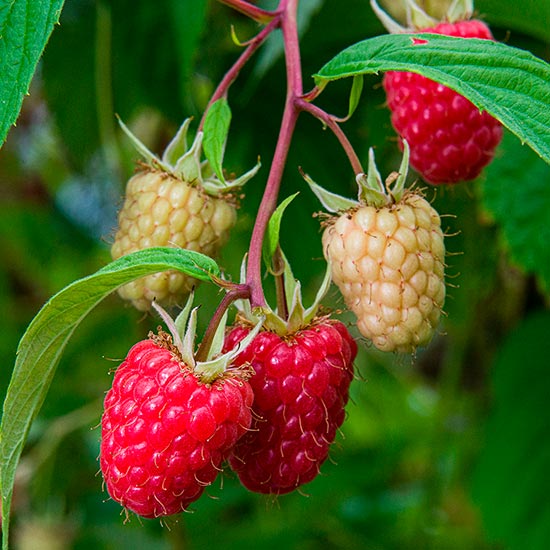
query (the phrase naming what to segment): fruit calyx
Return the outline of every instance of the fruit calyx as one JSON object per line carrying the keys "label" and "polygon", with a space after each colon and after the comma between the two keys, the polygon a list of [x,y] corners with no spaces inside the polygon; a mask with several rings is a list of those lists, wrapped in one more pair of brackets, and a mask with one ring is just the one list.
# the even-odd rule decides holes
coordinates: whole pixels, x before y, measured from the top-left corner
{"label": "fruit calyx", "polygon": [[220,180],[215,173],[208,160],[201,160],[204,138],[204,131],[198,131],[192,144],[189,148],[187,136],[192,118],[187,118],[182,124],[174,137],[168,145],[160,158],[149,150],[130,130],[119,118],[119,124],[147,165],[149,169],[162,171],[193,186],[201,188],[210,195],[215,196],[231,191],[242,186],[256,174],[261,165],[259,161],[253,168],[234,180]]}
{"label": "fruit calyx", "polygon": [[407,142],[403,139],[403,156],[398,172],[393,172],[383,181],[375,161],[374,150],[370,148],[369,153],[368,174],[360,173],[356,175],[356,181],[358,185],[358,199],[354,200],[336,194],[326,190],[313,181],[308,175],[302,174],[305,179],[326,210],[332,213],[339,213],[363,206],[371,206],[378,208],[392,205],[400,202],[408,191],[405,187],[409,164],[409,147]]}
{"label": "fruit calyx", "polygon": [[[263,317],[259,316],[247,336],[234,349],[222,354],[226,330],[227,312],[223,317],[217,328],[213,339],[204,361],[197,361],[195,351],[195,343],[197,324],[197,314],[199,307],[192,308],[193,293],[191,293],[185,306],[174,320],[156,301],[152,305],[164,322],[170,333],[166,333],[160,327],[157,334],[150,333],[149,336],[158,346],[169,350],[199,378],[202,383],[208,384],[223,377],[232,367],[235,357],[251,342],[261,329],[264,321]],[[246,377],[250,374],[245,369],[239,368],[240,373]]]}
{"label": "fruit calyx", "polygon": [[467,20],[472,17],[474,10],[473,0],[454,0],[450,2],[446,11],[442,19],[438,20],[428,13],[413,0],[401,0],[405,10],[407,26],[403,26],[396,21],[385,11],[379,6],[376,0],[370,0],[371,7],[380,21],[391,34],[408,33],[431,28],[443,21],[452,23],[463,20]]}
{"label": "fruit calyx", "polygon": [[[327,293],[331,283],[330,267],[328,266],[313,303],[308,308],[304,306],[300,281],[294,277],[290,264],[283,252],[279,249],[280,259],[282,263],[282,275],[284,279],[283,297],[284,303],[274,309],[268,305],[263,307],[252,307],[249,300],[240,300],[234,301],[238,311],[238,319],[240,323],[255,326],[262,320],[264,330],[273,332],[282,337],[294,334],[299,330],[315,323],[317,319],[321,301]],[[241,267],[241,281],[246,281],[246,256]]]}

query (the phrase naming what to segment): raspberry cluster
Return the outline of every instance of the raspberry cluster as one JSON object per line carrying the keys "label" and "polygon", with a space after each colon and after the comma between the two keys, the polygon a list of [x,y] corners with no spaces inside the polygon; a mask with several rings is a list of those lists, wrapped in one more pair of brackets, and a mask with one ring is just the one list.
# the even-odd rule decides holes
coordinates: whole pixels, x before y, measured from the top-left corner
{"label": "raspberry cluster", "polygon": [[227,460],[245,487],[256,492],[278,494],[287,493],[310,481],[316,476],[343,421],[357,346],[342,323],[322,317],[294,334],[282,337],[268,330],[259,331],[260,326],[236,325],[220,343],[228,364],[222,373],[210,375],[206,381],[197,367],[186,362],[187,353],[172,343],[172,337],[163,332],[135,345],[116,371],[111,389],[106,394],[101,425],[100,465],[109,496],[128,510],[148,519],[176,514],[187,509],[216,478]]}

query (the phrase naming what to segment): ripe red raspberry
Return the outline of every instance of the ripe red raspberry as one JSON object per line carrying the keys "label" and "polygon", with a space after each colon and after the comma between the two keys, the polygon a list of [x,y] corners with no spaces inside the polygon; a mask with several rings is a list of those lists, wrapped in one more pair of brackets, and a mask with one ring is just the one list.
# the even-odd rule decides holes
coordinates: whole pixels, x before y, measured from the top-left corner
{"label": "ripe red raspberry", "polygon": [[[255,372],[250,379],[254,394],[252,429],[239,440],[229,459],[232,469],[237,473],[242,484],[250,490],[261,493],[285,494],[314,479],[328,455],[330,446],[344,420],[349,387],[353,374],[353,363],[358,347],[342,322],[321,318],[306,327],[283,337],[268,331],[260,332],[235,360],[237,364],[250,363]],[[237,325],[226,337],[225,349],[231,349],[249,332],[249,328]]]}
{"label": "ripe red raspberry", "polygon": [[[387,72],[383,80],[393,126],[401,138],[408,141],[411,152],[410,163],[431,184],[455,183],[474,179],[493,158],[495,149],[502,137],[502,128],[499,122],[486,112],[482,112],[467,99],[450,89],[423,76],[408,72]],[[424,32],[467,38],[494,39],[486,24],[478,20],[466,20],[452,23],[441,23],[433,27],[420,29]]]}
{"label": "ripe red raspberry", "polygon": [[175,514],[184,510],[202,494],[205,488],[214,481],[228,453],[251,424],[252,389],[240,370],[230,369],[220,378],[205,384],[192,369],[184,362],[167,334],[162,333],[158,336],[140,342],[133,347],[115,373],[112,388],[107,392],[103,417],[100,462],[102,473],[110,496],[126,508],[146,518],[153,518]]}

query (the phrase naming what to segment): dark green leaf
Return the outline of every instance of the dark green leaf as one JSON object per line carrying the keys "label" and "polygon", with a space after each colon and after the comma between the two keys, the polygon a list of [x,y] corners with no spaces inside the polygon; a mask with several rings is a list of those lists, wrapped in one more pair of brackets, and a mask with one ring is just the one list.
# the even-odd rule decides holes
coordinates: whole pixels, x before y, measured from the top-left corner
{"label": "dark green leaf", "polygon": [[120,286],[142,276],[169,269],[177,270],[201,280],[210,280],[211,274],[219,276],[219,268],[213,259],[196,252],[171,248],[150,248],[121,257],[92,275],[71,284],[50,299],[32,321],[19,343],[15,366],[4,404],[0,437],[3,544],[3,548],[7,548],[9,515],[16,468],[30,427],[45,398],[61,355],[69,339],[79,324],[100,301]]}
{"label": "dark green leaf", "polygon": [[30,83],[40,57],[54,26],[58,21],[63,4],[63,0],[53,0],[37,2],[30,2],[26,0],[12,0],[8,2],[3,2],[0,8],[0,145],[3,143],[10,127],[15,122],[20,111],[24,96],[28,93]]}
{"label": "dark green leaf", "polygon": [[509,135],[506,135],[502,143],[500,155],[486,170],[486,180],[483,186],[483,198],[484,204],[501,228],[512,257],[525,271],[536,274],[547,291],[550,291],[550,226],[549,222],[550,202],[550,167],[543,162],[529,149],[523,146]]}
{"label": "dark green leaf", "polygon": [[504,542],[509,550],[544,550],[547,546],[550,527],[547,521],[550,511],[546,485],[550,460],[550,441],[547,436],[550,429],[550,419],[547,414],[550,391],[550,378],[547,367],[550,354],[550,314],[546,312],[529,317],[510,336],[501,349],[492,368],[495,402],[486,427],[485,443],[475,471],[473,490],[475,500],[481,510],[485,526],[492,539]]}
{"label": "dark green leaf", "polygon": [[[324,66],[315,77],[318,84],[323,86],[328,81],[356,75],[377,73],[381,71],[407,71],[420,74],[449,87],[466,97],[481,109],[489,112],[538,153],[546,162],[550,162],[550,66],[529,52],[488,40],[457,38],[431,34],[410,35],[385,35],[365,40],[342,51]],[[413,45],[413,39],[422,41]]]}
{"label": "dark green leaf", "polygon": [[224,155],[225,147],[231,119],[231,111],[226,98],[222,98],[211,105],[206,116],[204,127],[204,135],[203,146],[205,155],[220,180],[224,182],[223,168],[222,164]]}
{"label": "dark green leaf", "polygon": [[273,256],[279,243],[279,239],[282,216],[287,207],[299,193],[295,193],[282,201],[269,220],[268,226],[263,248],[263,255],[264,261],[268,269],[271,269]]}

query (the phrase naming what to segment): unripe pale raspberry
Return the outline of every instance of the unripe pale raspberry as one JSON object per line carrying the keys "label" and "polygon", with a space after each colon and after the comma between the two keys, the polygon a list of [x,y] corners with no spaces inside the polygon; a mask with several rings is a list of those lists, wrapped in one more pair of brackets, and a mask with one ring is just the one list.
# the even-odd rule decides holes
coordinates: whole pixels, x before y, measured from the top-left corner
{"label": "unripe pale raspberry", "polygon": [[[235,360],[236,364],[249,363],[255,371],[250,381],[254,394],[252,429],[239,440],[230,457],[230,464],[245,487],[252,491],[277,495],[290,492],[315,478],[328,455],[330,446],[334,440],[338,429],[344,421],[349,386],[353,376],[353,364],[357,351],[357,345],[343,324],[326,318],[321,318],[310,325],[284,337],[269,331],[260,332]],[[226,349],[233,349],[249,331],[249,327],[237,326],[226,336]]]}
{"label": "unripe pale raspberry", "polygon": [[[391,114],[392,124],[401,139],[405,139],[410,147],[410,163],[427,182],[434,184],[454,183],[475,179],[493,158],[495,149],[502,139],[501,123],[486,112],[482,112],[468,100],[454,91],[421,75],[409,72],[389,72],[384,75],[383,84]],[[466,20],[452,23],[442,23],[418,31],[466,38],[494,39],[486,24],[478,20]]]}
{"label": "unripe pale raspberry", "polygon": [[[135,175],[128,181],[124,203],[118,217],[119,225],[111,251],[113,259],[141,249],[159,246],[177,247],[203,253],[208,256],[216,256],[228,238],[230,228],[236,223],[236,209],[234,203],[223,197],[213,197],[200,188],[161,170],[146,168]],[[119,289],[119,293],[123,298],[132,302],[138,310],[147,310],[153,300],[168,306],[181,303],[197,281],[177,271],[166,271],[147,276],[127,284]]]}
{"label": "unripe pale raspberry", "polygon": [[100,455],[101,469],[109,495],[124,507],[147,519],[175,514],[184,510],[202,494],[205,488],[215,480],[230,450],[251,424],[252,389],[240,371],[233,369],[214,381],[204,384],[194,371],[184,363],[166,334],[162,333],[158,337],[140,342],[133,347],[125,360],[116,371],[111,389],[107,392],[101,424],[102,432]]}
{"label": "unripe pale raspberry", "polygon": [[[111,250],[112,258],[116,259],[129,253],[153,247],[170,247],[186,249],[209,256],[215,256],[228,237],[229,230],[236,222],[236,191],[259,170],[260,163],[239,177],[231,180],[225,180],[220,165],[215,171],[208,160],[201,160],[204,131],[198,131],[191,146],[187,146],[187,135],[190,123],[188,118],[182,125],[159,159],[120,121],[122,128],[145,161],[140,163],[140,171],[127,182],[125,201],[119,215],[119,226]],[[181,305],[197,281],[174,270],[151,275],[125,285],[119,289],[119,294],[140,310],[148,310],[153,301],[164,306]]]}
{"label": "unripe pale raspberry", "polygon": [[361,205],[330,220],[323,234],[323,246],[325,255],[331,266],[333,280],[339,288],[347,305],[357,315],[357,325],[361,333],[372,341],[377,348],[384,351],[411,352],[430,341],[438,324],[445,296],[444,269],[445,250],[439,215],[423,197],[415,193],[406,192],[400,202],[380,207]]}

